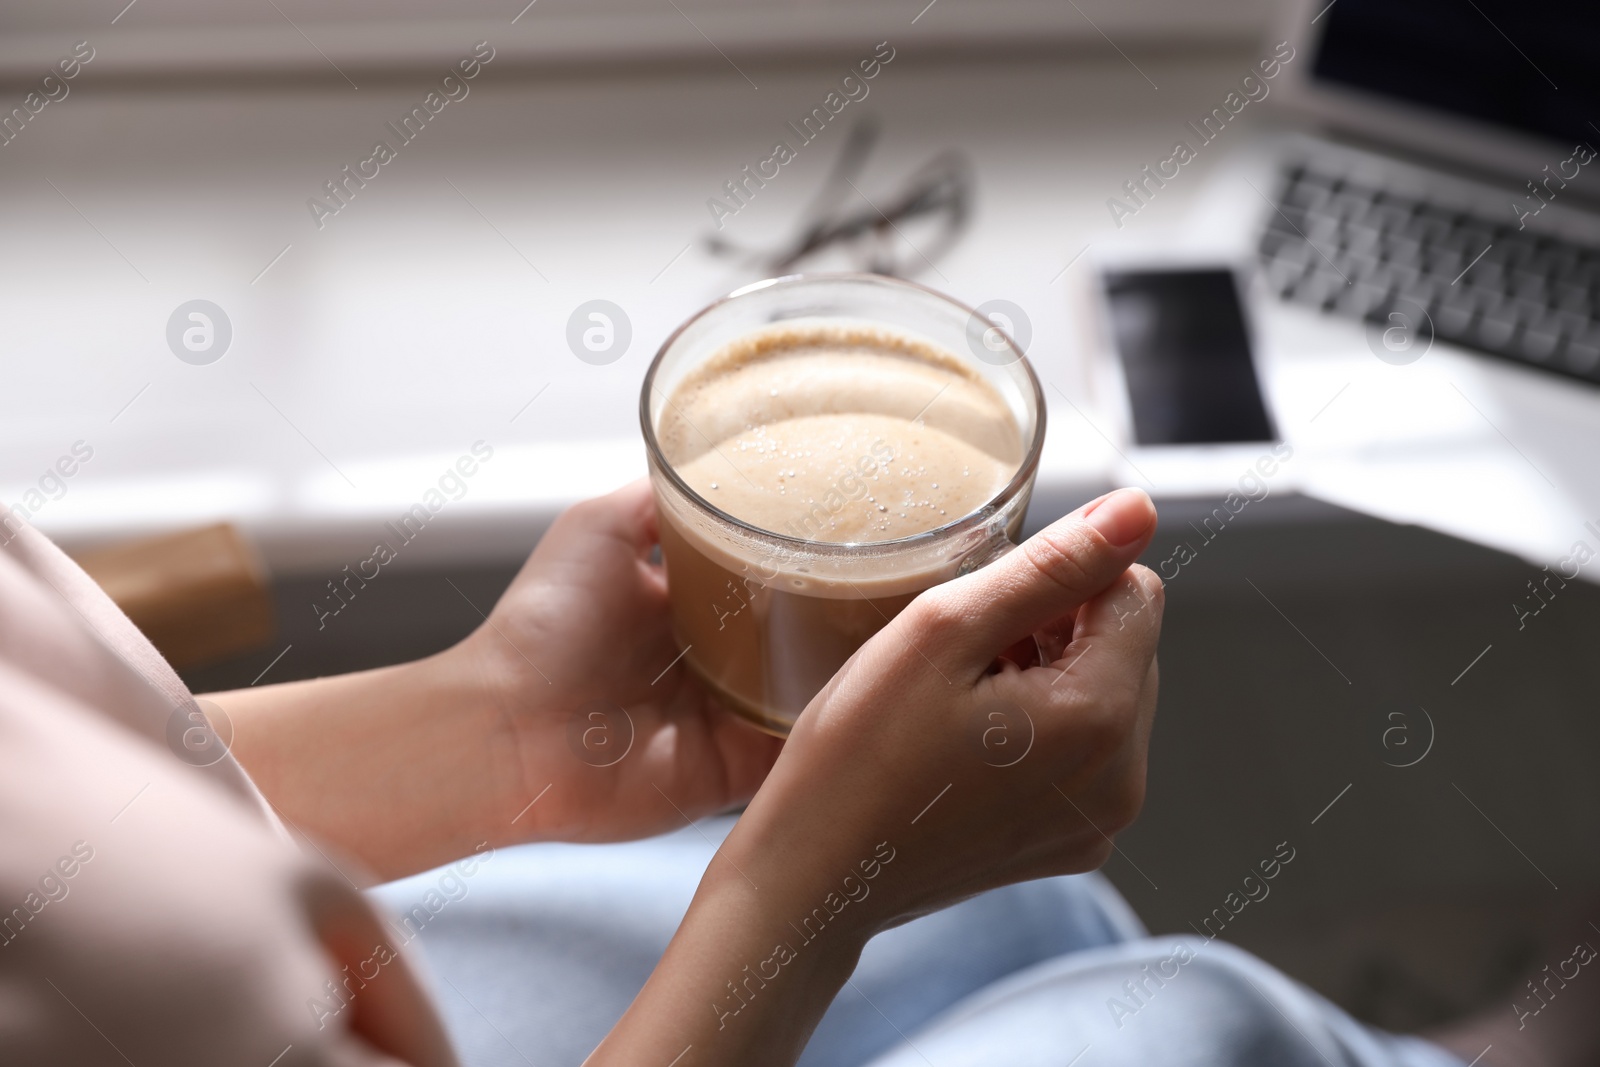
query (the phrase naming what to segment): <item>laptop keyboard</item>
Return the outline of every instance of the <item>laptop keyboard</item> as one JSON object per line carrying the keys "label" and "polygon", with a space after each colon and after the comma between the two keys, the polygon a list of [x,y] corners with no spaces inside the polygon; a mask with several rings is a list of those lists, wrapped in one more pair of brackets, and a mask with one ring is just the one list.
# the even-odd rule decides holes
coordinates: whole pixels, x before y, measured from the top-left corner
{"label": "laptop keyboard", "polygon": [[1539,235],[1455,209],[1352,181],[1299,163],[1285,170],[1282,192],[1259,243],[1260,266],[1269,285],[1280,298],[1351,318],[1387,322],[1391,312],[1422,306],[1431,320],[1436,338],[1544,369],[1600,384],[1600,248]]}

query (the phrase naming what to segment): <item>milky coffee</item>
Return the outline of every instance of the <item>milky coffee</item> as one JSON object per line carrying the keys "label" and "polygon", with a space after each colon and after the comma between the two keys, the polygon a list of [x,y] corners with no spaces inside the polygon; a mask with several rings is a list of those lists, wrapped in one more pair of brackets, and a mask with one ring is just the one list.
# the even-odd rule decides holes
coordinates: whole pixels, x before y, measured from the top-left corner
{"label": "milky coffee", "polygon": [[[974,371],[940,347],[897,331],[864,323],[783,324],[746,334],[709,358],[677,385],[661,410],[656,434],[665,459],[694,492],[716,509],[745,524],[793,538],[843,547],[897,540],[948,525],[983,506],[1011,482],[1025,449],[1017,421],[998,393]],[[761,558],[741,554],[665,509],[660,530],[679,641],[691,666],[740,712],[781,732],[852,653],[922,590],[950,576],[948,567],[917,573],[876,574],[869,560],[828,577],[786,570],[781,554]]]}

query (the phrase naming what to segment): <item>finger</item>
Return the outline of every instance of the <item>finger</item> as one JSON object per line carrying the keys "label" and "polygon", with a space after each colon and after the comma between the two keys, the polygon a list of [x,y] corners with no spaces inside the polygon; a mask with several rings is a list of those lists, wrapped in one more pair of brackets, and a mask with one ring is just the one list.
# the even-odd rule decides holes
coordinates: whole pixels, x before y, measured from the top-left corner
{"label": "finger", "polygon": [[1111,584],[1137,557],[1154,535],[1156,511],[1148,495],[1137,489],[1122,489],[1099,499],[1055,523],[987,567],[947,583],[921,596],[910,610],[910,625],[927,631],[961,667],[973,675],[980,674],[1003,649],[1072,612]]}
{"label": "finger", "polygon": [[1055,664],[1026,671],[1005,671],[989,680],[994,696],[1028,710],[1039,732],[1039,748],[1047,764],[1055,765],[1076,781],[1095,775],[1131,748],[1142,749],[1154,710],[1153,667],[1165,598],[1158,578],[1145,567],[1134,565],[1079,611],[1073,638]]}
{"label": "finger", "polygon": [[643,556],[652,552],[659,543],[659,519],[655,494],[648,478],[640,478],[620,489],[615,495],[624,495],[626,502],[632,509],[631,513],[635,548]]}
{"label": "finger", "polygon": [[748,802],[765,779],[782,750],[784,741],[759,730],[738,716],[719,708],[709,712],[714,743],[718,749],[725,772],[727,794],[725,804]]}
{"label": "finger", "polygon": [[1025,668],[1044,664],[1048,665],[1062,658],[1063,652],[1072,639],[1075,620],[1073,615],[1066,615],[1047,624],[1001,653],[999,658],[1008,660],[1017,666]]}
{"label": "finger", "polygon": [[1094,783],[1083,792],[1085,811],[1094,811],[1105,832],[1114,836],[1133,822],[1143,805],[1148,771],[1148,749],[1158,697],[1158,669],[1156,660],[1152,658],[1140,690],[1131,726],[1127,730],[1121,745],[1096,774]]}
{"label": "finger", "polygon": [[648,553],[658,541],[658,530],[655,498],[649,479],[642,477],[599,499],[607,508],[610,529],[616,534],[629,540],[640,554]]}
{"label": "finger", "polygon": [[1079,765],[1087,768],[1112,759],[1147,737],[1154,709],[1152,680],[1165,597],[1159,578],[1145,567],[1135,565],[1081,610],[1073,639],[1055,666],[1061,670],[1045,683],[1050,667],[1025,680],[1044,689],[1045,715],[1089,734]]}
{"label": "finger", "polygon": [[764,780],[783,747],[783,740],[761,731],[723,705],[696,676],[690,674],[673,681],[661,680],[660,685],[676,685],[671,697],[661,709],[659,728],[676,734],[676,746],[659,747],[644,739],[643,749],[668,760],[668,767],[661,772],[663,785],[691,817],[722,810],[734,804],[747,802]]}
{"label": "finger", "polygon": [[1048,687],[1057,692],[1099,694],[1113,688],[1137,694],[1144,686],[1158,644],[1164,607],[1164,588],[1160,579],[1149,569],[1135,563],[1079,611],[1072,638],[1059,658],[1044,671],[1062,670],[1072,677],[1057,676],[1051,679]]}
{"label": "finger", "polygon": [[640,478],[608,494],[583,501],[566,510],[557,521],[553,533],[581,532],[583,537],[608,536],[625,542],[641,555],[650,551],[657,541],[658,531],[654,496],[648,478]]}

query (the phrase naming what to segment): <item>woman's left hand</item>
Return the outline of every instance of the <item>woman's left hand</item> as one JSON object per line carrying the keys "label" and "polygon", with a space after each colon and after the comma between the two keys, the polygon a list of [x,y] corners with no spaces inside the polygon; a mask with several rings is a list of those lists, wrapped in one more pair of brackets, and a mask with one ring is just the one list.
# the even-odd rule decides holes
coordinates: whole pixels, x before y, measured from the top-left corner
{"label": "woman's left hand", "polygon": [[232,722],[233,751],[275,808],[297,827],[354,855],[381,877],[397,877],[445,863],[481,848],[534,840],[613,841],[657,834],[749,799],[764,778],[783,745],[723,710],[681,660],[670,630],[665,573],[649,559],[656,540],[654,500],[644,480],[575,506],[558,518],[484,622],[461,643],[436,655],[394,667],[211,695]]}
{"label": "woman's left hand", "polygon": [[670,631],[665,572],[651,557],[657,538],[655,503],[648,482],[642,479],[608,495],[573,506],[556,521],[481,627],[447,655],[473,662],[493,684],[504,720],[516,742],[524,803],[536,801],[517,821],[525,837],[590,842],[630,839],[663,832],[749,799],[764,778],[783,745],[726,711],[683,661]]}

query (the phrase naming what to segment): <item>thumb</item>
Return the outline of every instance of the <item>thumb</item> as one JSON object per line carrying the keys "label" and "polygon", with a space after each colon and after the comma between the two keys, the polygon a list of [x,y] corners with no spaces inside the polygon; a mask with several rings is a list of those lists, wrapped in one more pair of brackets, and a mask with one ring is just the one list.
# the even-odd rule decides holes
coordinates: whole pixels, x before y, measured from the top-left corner
{"label": "thumb", "polygon": [[1106,588],[1133,563],[1155,534],[1156,514],[1153,502],[1143,490],[1128,488],[1103,496],[1040,531],[1010,553],[982,569],[942,585],[922,598],[938,615],[951,620],[957,662],[974,673],[981,673],[1002,650],[1071,612]]}

